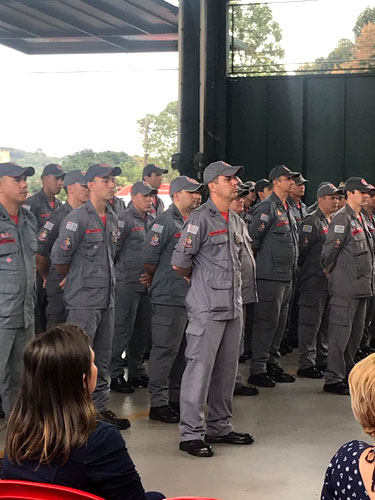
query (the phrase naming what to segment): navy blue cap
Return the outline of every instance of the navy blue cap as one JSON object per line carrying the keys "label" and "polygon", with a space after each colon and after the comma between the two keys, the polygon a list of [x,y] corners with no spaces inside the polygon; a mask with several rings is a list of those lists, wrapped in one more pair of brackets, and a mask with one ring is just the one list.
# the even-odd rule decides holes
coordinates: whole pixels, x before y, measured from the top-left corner
{"label": "navy blue cap", "polygon": [[42,178],[48,175],[52,175],[56,177],[61,177],[65,175],[65,173],[62,169],[61,165],[60,165],[52,163],[47,165],[44,168],[41,176]]}
{"label": "navy blue cap", "polygon": [[104,164],[99,164],[91,165],[86,172],[85,177],[86,183],[92,181],[96,177],[100,177],[117,176],[121,175],[122,171],[120,167],[111,167],[110,165],[102,163]]}
{"label": "navy blue cap", "polygon": [[158,165],[153,164],[149,164],[145,166],[143,170],[142,177],[143,178],[146,176],[150,177],[152,173],[154,173],[158,175],[167,174],[168,172],[168,170],[157,166]]}
{"label": "navy blue cap", "polygon": [[76,170],[72,170],[72,171],[67,172],[64,178],[64,182],[63,186],[66,187],[69,185],[74,185],[72,184],[78,183],[82,185],[86,185],[86,181],[85,177],[86,173],[85,171]]}
{"label": "navy blue cap", "polygon": [[12,162],[7,162],[9,163],[0,163],[0,177],[8,176],[11,177],[19,177],[23,175],[28,176],[33,176],[35,173],[35,169],[32,167],[23,167],[17,164]]}
{"label": "navy blue cap", "polygon": [[297,172],[293,172],[288,168],[284,165],[278,165],[272,169],[269,175],[270,182],[282,176],[284,176],[289,177],[294,179],[299,178],[300,174]]}
{"label": "navy blue cap", "polygon": [[267,187],[272,188],[272,183],[267,179],[259,179],[255,184],[255,193],[257,194],[261,191],[262,191]]}
{"label": "navy blue cap", "polygon": [[369,184],[366,180],[360,177],[352,177],[347,180],[345,184],[344,191],[351,191],[357,190],[361,192],[367,192],[372,191],[375,189],[373,185]]}
{"label": "navy blue cap", "polygon": [[144,181],[139,181],[134,184],[133,185],[131,189],[131,195],[135,195],[139,193],[146,196],[149,195],[156,195],[159,191],[146,182]]}

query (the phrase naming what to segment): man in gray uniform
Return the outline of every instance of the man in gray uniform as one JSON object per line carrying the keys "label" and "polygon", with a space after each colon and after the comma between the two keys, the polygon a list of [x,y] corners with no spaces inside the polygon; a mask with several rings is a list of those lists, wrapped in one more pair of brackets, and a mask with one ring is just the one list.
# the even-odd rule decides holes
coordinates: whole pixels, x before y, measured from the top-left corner
{"label": "man in gray uniform", "polygon": [[346,181],[345,188],[347,195],[347,204],[336,213],[329,227],[327,237],[323,246],[322,263],[329,280],[330,305],[329,320],[328,351],[327,368],[324,375],[325,380],[324,391],[348,396],[347,376],[354,365],[354,357],[358,348],[363,332],[365,320],[367,298],[374,294],[374,258],[373,241],[365,220],[360,214],[361,210],[365,205],[368,193],[375,188],[359,177],[352,177]]}
{"label": "man in gray uniform", "polygon": [[[111,375],[111,390],[124,393],[134,392],[134,387],[147,387],[148,381],[143,365],[143,353],[150,330],[151,316],[151,307],[148,289],[150,278],[144,271],[141,256],[147,230],[153,219],[149,213],[152,201],[152,196],[156,195],[157,190],[145,182],[139,181],[132,186],[131,193],[132,202],[129,208],[119,216],[119,227],[120,235],[116,247],[116,261],[115,265],[116,285],[115,329],[110,369]],[[124,366],[122,354],[126,350],[128,362],[128,382],[124,377]]]}
{"label": "man in gray uniform", "polygon": [[43,286],[46,288],[47,298],[46,319],[48,328],[66,321],[66,312],[63,297],[64,292],[60,284],[63,280],[63,276],[58,274],[54,265],[50,266],[50,255],[53,245],[59,234],[60,225],[71,210],[79,207],[88,201],[89,197],[89,192],[86,185],[85,173],[78,170],[74,170],[67,173],[64,178],[64,188],[67,194],[67,201],[52,213],[39,232],[38,239],[38,244],[36,257],[37,271],[43,279]]}
{"label": "man in gray uniform", "polygon": [[253,332],[251,366],[249,382],[264,387],[274,387],[276,382],[294,382],[296,378],[284,372],[279,363],[280,354],[279,349],[286,324],[291,293],[293,275],[296,268],[298,253],[297,232],[295,220],[286,201],[287,197],[290,192],[293,179],[300,174],[292,172],[282,164],[273,168],[269,176],[273,186],[273,193],[256,207],[250,229],[250,236],[253,240],[252,247],[256,254],[257,289],[259,301],[255,306],[255,314]]}
{"label": "man in gray uniform", "polygon": [[[210,193],[210,199],[191,214],[185,224],[171,260],[174,269],[191,283],[186,299],[189,324],[186,330],[187,346],[185,353],[187,363],[182,379],[180,401],[180,427],[181,435],[180,450],[199,457],[208,457],[214,455],[210,443],[250,444],[254,441],[250,434],[234,432],[230,423],[233,393],[237,368],[242,326],[241,268],[241,256],[244,242],[243,225],[238,215],[229,210],[230,203],[238,195],[238,174],[243,171],[243,167],[233,167],[223,161],[217,161],[205,168],[203,177]],[[205,426],[204,415],[207,402],[208,408]]]}
{"label": "man in gray uniform", "polygon": [[126,203],[120,198],[115,195],[114,195],[111,200],[109,200],[110,205],[115,214],[118,215],[124,211],[126,210]]}
{"label": "man in gray uniform", "polygon": [[332,213],[337,210],[338,202],[337,188],[332,183],[327,183],[319,188],[317,192],[318,207],[316,211],[304,218],[298,229],[299,243],[299,257],[298,264],[300,268],[299,281],[299,320],[298,331],[299,367],[297,374],[302,377],[316,379],[323,378],[322,370],[326,368],[328,345],[328,306],[329,302],[328,287],[328,281],[321,264],[321,258],[322,246],[325,242]]}
{"label": "man in gray uniform", "polygon": [[[61,201],[55,196],[60,193],[63,185],[64,173],[61,166],[56,164],[50,164],[44,167],[42,174],[42,189],[38,192],[28,198],[23,206],[31,211],[36,216],[39,231],[50,215],[54,211],[62,205]],[[36,278],[36,288],[37,294],[35,312],[35,329],[36,333],[44,332],[46,325],[46,316],[47,298],[46,293],[41,276],[37,273]]]}
{"label": "man in gray uniform", "polygon": [[290,193],[287,199],[288,204],[298,226],[307,214],[307,206],[302,202],[302,198],[305,193],[306,184],[308,181],[300,173],[293,181],[292,188]]}
{"label": "man in gray uniform", "polygon": [[95,355],[95,360],[98,370],[97,384],[93,396],[94,403],[103,420],[113,423],[120,429],[127,429],[131,423],[126,419],[119,419],[109,408],[109,366],[111,355],[114,325],[114,293],[115,283],[114,262],[115,246],[118,234],[117,217],[109,207],[108,202],[113,195],[115,187],[115,176],[120,175],[121,171],[119,167],[113,168],[105,164],[97,164],[89,167],[85,176],[86,184],[90,192],[90,199],[81,207],[71,211],[61,223],[58,237],[53,246],[51,254],[51,261],[56,267],[57,272],[64,277],[64,299],[67,311],[67,322],[78,325],[87,332]]}
{"label": "man in gray uniform", "polygon": [[197,192],[201,191],[204,186],[193,179],[183,176],[173,179],[170,185],[171,206],[156,218],[154,223],[147,233],[142,258],[146,272],[152,277],[152,283],[150,289],[152,308],[152,345],[149,364],[150,419],[168,423],[179,423],[179,403],[181,379],[185,367],[184,350],[185,346],[184,335],[187,324],[187,315],[185,305],[185,300],[189,287],[188,282],[171,268],[171,258],[176,244],[181,234],[182,228],[191,211],[198,207],[198,201]]}
{"label": "man in gray uniform", "polygon": [[[144,181],[157,190],[159,189],[162,183],[163,178],[163,174],[167,174],[168,170],[159,167],[153,164],[149,164],[144,167],[142,177],[143,181]],[[150,211],[150,215],[154,218],[158,215],[164,211],[164,204],[160,197],[155,194],[152,199],[152,205]]]}
{"label": "man in gray uniform", "polygon": [[23,361],[23,354],[25,346],[34,334],[34,324],[35,276],[36,272],[35,261],[37,224],[34,215],[22,207],[27,195],[27,186],[26,177],[34,175],[35,171],[32,167],[24,168],[14,163],[1,163],[0,168],[0,393],[5,417],[8,418],[20,386]]}

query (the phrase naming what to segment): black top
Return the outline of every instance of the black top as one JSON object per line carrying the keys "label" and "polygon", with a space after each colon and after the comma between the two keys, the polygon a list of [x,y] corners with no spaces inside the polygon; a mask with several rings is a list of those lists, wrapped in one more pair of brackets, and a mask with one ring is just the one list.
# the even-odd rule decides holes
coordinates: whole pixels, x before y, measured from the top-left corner
{"label": "black top", "polygon": [[326,472],[321,496],[321,500],[345,500],[350,499],[361,500],[365,500],[369,498],[362,479],[359,469],[359,460],[362,453],[366,449],[372,450],[372,447],[363,441],[354,440],[342,446],[331,460]]}
{"label": "black top", "polygon": [[60,461],[47,465],[38,466],[36,461],[25,461],[20,465],[9,463],[6,453],[3,462],[2,479],[22,480],[56,484],[86,491],[109,500],[147,500],[146,496],[139,476],[129,455],[122,435],[113,425],[99,421],[97,427],[90,436],[85,446],[73,450],[67,462],[62,466]]}

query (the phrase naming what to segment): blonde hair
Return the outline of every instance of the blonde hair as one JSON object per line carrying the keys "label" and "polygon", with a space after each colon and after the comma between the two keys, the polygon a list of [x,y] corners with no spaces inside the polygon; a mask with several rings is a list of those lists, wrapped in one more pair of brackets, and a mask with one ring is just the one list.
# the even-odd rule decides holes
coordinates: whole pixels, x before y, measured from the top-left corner
{"label": "blonde hair", "polygon": [[352,410],[355,418],[362,427],[364,432],[372,437],[375,437],[375,354],[371,354],[354,366],[349,375],[349,384],[351,399]]}

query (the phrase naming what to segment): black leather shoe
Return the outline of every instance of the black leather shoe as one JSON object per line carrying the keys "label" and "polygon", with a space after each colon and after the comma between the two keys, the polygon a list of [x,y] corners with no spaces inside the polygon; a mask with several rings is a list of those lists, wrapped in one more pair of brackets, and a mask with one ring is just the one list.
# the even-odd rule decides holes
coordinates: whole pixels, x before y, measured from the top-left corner
{"label": "black leather shoe", "polygon": [[135,389],[132,385],[127,382],[124,377],[125,376],[119,376],[111,380],[110,387],[111,390],[116,392],[125,393],[133,393]]}
{"label": "black leather shoe", "polygon": [[165,406],[155,407],[151,407],[150,409],[149,418],[150,420],[159,421],[165,423],[178,423],[180,419],[178,414],[171,408],[167,405],[163,405]]}
{"label": "black leather shoe", "polygon": [[312,379],[322,379],[323,377],[323,373],[314,366],[303,369],[298,369],[296,374],[300,377]]}
{"label": "black leather shoe", "polygon": [[143,376],[139,377],[129,378],[129,382],[133,387],[138,388],[147,388],[148,386],[148,382],[149,380],[147,376]]}
{"label": "black leather shoe", "polygon": [[341,395],[349,395],[349,389],[347,385],[343,382],[337,382],[339,383],[331,384],[325,384],[323,387],[323,391],[326,392]]}
{"label": "black leather shoe", "polygon": [[275,382],[282,383],[292,383],[296,381],[295,377],[285,372],[284,371],[281,367],[274,365],[270,365],[267,369],[268,374]]}
{"label": "black leather shoe", "polygon": [[246,353],[242,353],[239,358],[239,363],[245,363],[249,360],[251,356],[250,355]]}
{"label": "black leather shoe", "polygon": [[187,441],[181,441],[179,445],[179,449],[186,452],[191,455],[199,457],[212,457],[214,453],[212,447],[208,444],[201,440],[191,440]]}
{"label": "black leather shoe", "polygon": [[266,373],[259,373],[261,374],[250,375],[248,379],[248,383],[253,384],[257,386],[262,387],[272,388],[276,385],[274,380]]}
{"label": "black leather shoe", "polygon": [[173,409],[179,416],[180,413],[180,403],[177,401],[169,401],[168,403],[169,407]]}
{"label": "black leather shoe", "polygon": [[316,365],[316,369],[317,369],[324,373],[327,368],[327,366],[325,363],[324,365],[322,364],[320,365]]}
{"label": "black leather shoe", "polygon": [[249,445],[253,443],[254,439],[252,435],[248,433],[240,433],[232,431],[228,434],[224,436],[212,436],[206,435],[204,440],[208,443],[215,444],[223,443],[235,445]]}
{"label": "black leather shoe", "polygon": [[259,394],[259,391],[257,387],[253,386],[241,386],[241,387],[234,389],[233,395],[236,396],[255,396]]}
{"label": "black leather shoe", "polygon": [[115,413],[110,410],[105,411],[100,413],[101,419],[102,421],[110,423],[114,425],[120,430],[124,430],[130,427],[131,425],[130,421],[126,418],[117,418]]}

